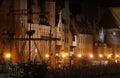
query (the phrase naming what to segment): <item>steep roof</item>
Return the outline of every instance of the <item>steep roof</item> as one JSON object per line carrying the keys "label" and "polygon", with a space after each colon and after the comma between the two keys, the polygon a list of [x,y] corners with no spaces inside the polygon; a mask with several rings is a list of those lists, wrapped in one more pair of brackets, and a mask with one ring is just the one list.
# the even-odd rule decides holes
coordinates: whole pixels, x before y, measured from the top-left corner
{"label": "steep roof", "polygon": [[77,28],[77,25],[75,21],[74,17],[71,16],[70,19],[70,32],[71,30],[72,34],[76,35],[80,33],[79,32]]}
{"label": "steep roof", "polygon": [[101,26],[106,29],[111,28],[118,28],[118,22],[117,21],[111,12],[109,8],[102,8],[100,17],[101,17],[99,24]]}
{"label": "steep roof", "polygon": [[79,33],[86,34],[90,34],[91,33],[90,30],[89,26],[85,23],[81,22],[77,22],[77,28],[79,32]]}
{"label": "steep roof", "polygon": [[89,24],[87,24],[84,22],[76,21],[74,17],[71,17],[70,22],[71,20],[70,25],[70,30],[71,30],[73,34],[80,34],[78,33],[85,34],[91,34],[91,30],[88,25]]}
{"label": "steep roof", "polygon": [[120,7],[112,7],[110,8],[109,8],[112,14],[116,21],[117,26],[120,28],[119,24],[120,26]]}

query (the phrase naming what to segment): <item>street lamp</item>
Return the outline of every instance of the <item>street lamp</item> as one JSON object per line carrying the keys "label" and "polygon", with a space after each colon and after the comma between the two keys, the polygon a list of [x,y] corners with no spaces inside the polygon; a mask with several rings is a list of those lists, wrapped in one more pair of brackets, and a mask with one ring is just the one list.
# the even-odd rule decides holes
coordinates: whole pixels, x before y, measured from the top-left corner
{"label": "street lamp", "polygon": [[111,58],[112,54],[108,54],[107,57],[107,59]]}
{"label": "street lamp", "polygon": [[63,70],[65,66],[65,62],[66,54],[65,53],[62,54],[63,62]]}
{"label": "street lamp", "polygon": [[60,54],[56,53],[56,57],[58,57],[58,55]]}
{"label": "street lamp", "polygon": [[45,57],[48,64],[49,54],[45,54]]}
{"label": "street lamp", "polygon": [[102,59],[103,55],[101,54],[99,54],[100,61],[100,65],[102,63]]}
{"label": "street lamp", "polygon": [[99,54],[99,57],[102,58],[104,56],[101,54]]}
{"label": "street lamp", "polygon": [[78,58],[82,58],[82,55],[80,54],[78,54]]}
{"label": "street lamp", "polygon": [[91,54],[88,56],[92,59],[93,58],[93,54]]}
{"label": "street lamp", "polygon": [[117,54],[116,53],[115,58],[118,58],[120,56]]}
{"label": "street lamp", "polygon": [[4,57],[6,61],[6,62],[11,63],[11,54],[9,53],[5,53]]}
{"label": "street lamp", "polygon": [[118,62],[119,55],[117,53],[115,56],[115,63],[119,63]]}
{"label": "street lamp", "polygon": [[49,54],[45,54],[45,56],[48,60],[49,57]]}
{"label": "street lamp", "polygon": [[57,52],[55,55],[55,67],[58,67],[58,63],[59,55]]}
{"label": "street lamp", "polygon": [[65,58],[66,56],[66,54],[64,52],[62,55],[62,58]]}
{"label": "street lamp", "polygon": [[9,53],[8,53],[5,55],[6,59],[10,59],[11,58],[11,54]]}
{"label": "street lamp", "polygon": [[82,58],[82,54],[78,54],[79,62],[79,69],[80,67],[80,58]]}

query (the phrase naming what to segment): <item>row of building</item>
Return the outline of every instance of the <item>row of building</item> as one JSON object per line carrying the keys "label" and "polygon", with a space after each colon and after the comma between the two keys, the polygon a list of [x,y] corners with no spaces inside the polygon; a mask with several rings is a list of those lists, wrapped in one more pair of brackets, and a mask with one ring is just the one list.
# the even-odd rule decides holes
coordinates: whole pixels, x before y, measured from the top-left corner
{"label": "row of building", "polygon": [[[65,1],[64,8],[63,8],[58,12],[57,13],[59,17],[57,18],[56,15],[56,1],[51,1],[47,0],[42,2],[37,0],[18,0],[20,1],[12,0],[3,0],[5,1],[1,1],[0,8],[0,27],[1,25],[0,34],[1,37],[0,42],[1,46],[0,50],[1,54],[0,58],[5,58],[7,53],[11,53],[11,57],[12,58],[8,59],[15,63],[27,63],[32,61],[34,63],[39,63],[43,61],[47,62],[50,66],[54,67],[65,66],[65,67],[75,65],[80,65],[81,61],[85,62],[98,61],[103,57],[104,59],[108,59],[112,56],[118,58],[120,53],[120,29],[116,28],[104,29],[104,27],[98,27],[98,24],[92,20],[92,22],[85,18],[85,15],[81,13],[75,16],[70,13],[69,6],[69,1],[67,0]],[[57,25],[56,22],[57,20],[58,20]]]}

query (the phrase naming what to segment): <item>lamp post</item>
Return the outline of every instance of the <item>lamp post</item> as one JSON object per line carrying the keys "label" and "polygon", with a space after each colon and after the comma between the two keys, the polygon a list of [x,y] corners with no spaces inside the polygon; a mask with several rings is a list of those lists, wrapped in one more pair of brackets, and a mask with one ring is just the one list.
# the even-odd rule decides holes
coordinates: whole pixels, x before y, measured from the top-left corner
{"label": "lamp post", "polygon": [[88,56],[92,59],[93,58],[93,54],[91,54]]}
{"label": "lamp post", "polygon": [[99,57],[102,58],[104,56],[101,54],[99,54]]}
{"label": "lamp post", "polygon": [[7,53],[5,53],[4,57],[6,62],[8,65],[12,63],[11,58],[11,53],[9,52]]}
{"label": "lamp post", "polygon": [[57,52],[55,55],[55,66],[57,69],[58,65],[58,61],[59,57],[58,59],[59,54]]}
{"label": "lamp post", "polygon": [[112,61],[111,56],[112,58],[112,54],[108,54],[107,57],[107,58],[109,62],[110,65]]}
{"label": "lamp post", "polygon": [[62,54],[63,62],[63,70],[65,66],[65,62],[66,54],[65,53]]}
{"label": "lamp post", "polygon": [[48,60],[50,56],[48,55],[50,54],[45,54],[45,58],[48,64]]}
{"label": "lamp post", "polygon": [[100,62],[101,65],[102,61],[103,55],[101,54],[99,54]]}
{"label": "lamp post", "polygon": [[80,60],[82,57],[82,55],[80,54],[78,54],[79,64],[79,69],[81,64],[79,63],[81,63]]}
{"label": "lamp post", "polygon": [[6,59],[10,61],[11,55],[10,53],[7,53],[5,56]]}
{"label": "lamp post", "polygon": [[119,55],[117,53],[115,56],[115,63],[118,63]]}
{"label": "lamp post", "polygon": [[112,55],[113,54],[108,54],[107,57],[107,59],[110,59]]}
{"label": "lamp post", "polygon": [[116,53],[115,58],[119,58],[119,55],[117,54]]}
{"label": "lamp post", "polygon": [[91,65],[93,61],[93,56],[94,58],[93,54],[90,54],[89,56],[90,60],[89,61],[90,63],[89,62],[88,67],[89,65],[90,64]]}

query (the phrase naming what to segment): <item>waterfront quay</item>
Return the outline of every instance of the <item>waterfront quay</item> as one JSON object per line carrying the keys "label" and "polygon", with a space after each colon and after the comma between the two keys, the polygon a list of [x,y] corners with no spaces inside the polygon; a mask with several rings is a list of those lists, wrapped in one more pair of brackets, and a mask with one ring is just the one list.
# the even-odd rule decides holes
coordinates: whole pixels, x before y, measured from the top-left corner
{"label": "waterfront quay", "polygon": [[120,64],[117,64],[113,63],[115,64],[101,65],[87,66],[83,66],[79,68],[75,69],[77,68],[73,68],[62,70],[57,70],[51,71],[46,74],[45,78],[120,78],[120,74],[119,76],[120,72]]}
{"label": "waterfront quay", "polygon": [[27,66],[29,67],[23,68],[21,70],[21,68],[17,66],[13,67],[15,66],[11,66],[14,68],[4,68],[6,69],[5,71],[2,67],[1,70],[2,71],[4,71],[0,73],[0,78],[120,78],[120,64],[118,63],[111,63],[113,64],[101,65],[93,65],[81,66],[78,68],[72,67],[61,69],[56,69],[44,70],[47,69],[43,67],[45,66],[35,65],[31,67]]}

